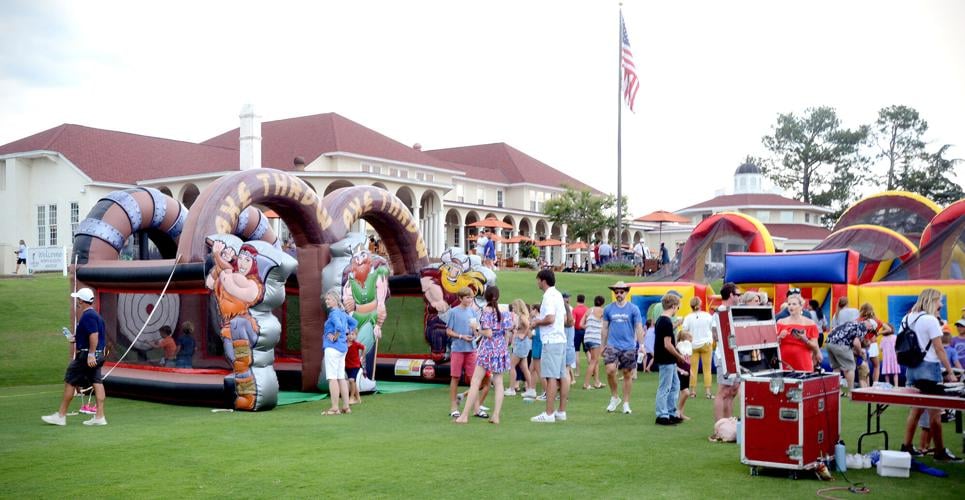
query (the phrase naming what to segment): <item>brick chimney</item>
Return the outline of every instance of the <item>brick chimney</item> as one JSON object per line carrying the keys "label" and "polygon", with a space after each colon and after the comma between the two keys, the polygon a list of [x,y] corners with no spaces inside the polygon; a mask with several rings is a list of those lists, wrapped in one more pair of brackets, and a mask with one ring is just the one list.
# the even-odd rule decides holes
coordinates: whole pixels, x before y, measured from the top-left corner
{"label": "brick chimney", "polygon": [[243,106],[239,116],[240,120],[240,170],[247,170],[262,167],[261,140],[261,117],[255,114],[254,107],[250,103]]}

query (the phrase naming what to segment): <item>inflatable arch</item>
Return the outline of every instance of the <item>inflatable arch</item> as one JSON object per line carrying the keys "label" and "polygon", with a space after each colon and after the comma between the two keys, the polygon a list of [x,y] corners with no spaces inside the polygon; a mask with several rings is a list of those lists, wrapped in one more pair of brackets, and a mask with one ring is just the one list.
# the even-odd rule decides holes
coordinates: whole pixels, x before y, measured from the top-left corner
{"label": "inflatable arch", "polygon": [[[351,225],[360,218],[371,223],[393,254],[391,265],[396,274],[413,274],[414,293],[418,293],[418,270],[428,264],[425,245],[406,207],[393,194],[371,187],[344,188],[321,200],[308,184],[290,173],[269,169],[255,169],[230,174],[215,181],[199,195],[190,213],[174,200],[147,187],[109,195],[91,211],[75,241],[78,265],[74,271],[78,285],[95,288],[101,313],[116,319],[124,294],[139,293],[154,299],[174,268],[170,291],[179,298],[166,314],[181,323],[186,317],[197,325],[200,341],[194,367],[189,370],[130,363],[126,357],[106,382],[114,394],[180,403],[227,405],[235,399],[233,379],[224,360],[216,357],[218,311],[204,286],[212,266],[211,246],[224,235],[239,235],[237,244],[250,245],[247,255],[255,255],[264,281],[259,304],[251,307],[273,318],[286,310],[288,302],[284,302],[286,274],[295,270],[278,247],[277,237],[255,204],[274,210],[285,221],[298,248],[297,281],[289,281],[288,291],[298,294],[298,321],[286,328],[300,333],[300,358],[284,362],[302,390],[315,390],[321,366],[321,333],[325,315],[322,304],[322,270],[331,259],[329,247],[345,236]],[[132,234],[149,231],[165,260],[118,261],[119,244]],[[266,343],[252,343],[255,367],[271,366],[273,339]],[[138,313],[134,321],[141,320],[154,301],[140,300],[134,307]],[[260,391],[254,409],[267,409],[274,405],[273,397],[262,398]],[[237,369],[237,358],[230,360]]]}
{"label": "inflatable arch", "polygon": [[915,255],[919,249],[909,239],[894,231],[885,227],[866,224],[858,224],[842,228],[834,232],[813,249],[817,251],[839,249],[850,249],[856,251],[860,257],[860,267],[858,271],[858,283],[864,283],[881,280],[886,274]]}
{"label": "inflatable arch", "polygon": [[775,249],[770,233],[764,225],[756,219],[747,215],[735,212],[722,212],[713,215],[700,222],[686,242],[683,248],[680,269],[677,281],[690,281],[701,282],[705,281],[704,268],[713,243],[719,239],[734,235],[747,245],[747,251],[754,253],[774,253]]}
{"label": "inflatable arch", "polygon": [[886,191],[866,197],[852,205],[843,213],[834,226],[833,231],[837,231],[843,228],[859,224],[868,224],[888,228],[900,234],[913,241],[919,240],[926,226],[941,210],[939,206],[930,200],[918,194],[902,191]]}

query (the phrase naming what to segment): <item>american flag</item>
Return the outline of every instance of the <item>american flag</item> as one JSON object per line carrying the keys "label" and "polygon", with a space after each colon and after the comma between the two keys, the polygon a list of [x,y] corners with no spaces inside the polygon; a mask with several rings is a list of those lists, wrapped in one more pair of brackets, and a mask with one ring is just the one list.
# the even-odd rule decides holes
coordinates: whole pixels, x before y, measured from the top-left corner
{"label": "american flag", "polygon": [[639,89],[639,82],[632,57],[632,52],[622,13],[620,14],[621,23],[622,55],[621,62],[623,77],[622,82],[623,96],[630,110],[634,112],[634,104],[636,95]]}

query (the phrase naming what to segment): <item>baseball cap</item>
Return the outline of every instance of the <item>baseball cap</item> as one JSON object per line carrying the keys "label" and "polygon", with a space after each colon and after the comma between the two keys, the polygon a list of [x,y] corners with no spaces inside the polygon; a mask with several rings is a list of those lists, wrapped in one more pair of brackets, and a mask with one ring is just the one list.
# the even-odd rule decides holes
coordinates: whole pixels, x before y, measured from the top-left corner
{"label": "baseball cap", "polygon": [[569,292],[565,291],[564,290],[561,294],[564,299],[569,298],[571,296]]}
{"label": "baseball cap", "polygon": [[94,295],[93,291],[89,288],[84,287],[80,289],[76,292],[70,294],[71,297],[80,300],[84,302],[91,303],[94,301]]}
{"label": "baseball cap", "polygon": [[965,319],[961,319],[957,321],[956,321],[955,325],[958,326],[965,327]]}

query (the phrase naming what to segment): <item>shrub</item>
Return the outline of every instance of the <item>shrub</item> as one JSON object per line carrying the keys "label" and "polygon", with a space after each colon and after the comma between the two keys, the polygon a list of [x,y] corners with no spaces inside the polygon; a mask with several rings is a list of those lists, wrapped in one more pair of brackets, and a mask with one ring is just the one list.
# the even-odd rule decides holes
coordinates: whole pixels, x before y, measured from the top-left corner
{"label": "shrub", "polygon": [[632,274],[634,271],[634,267],[631,263],[625,262],[610,262],[596,268],[595,272],[614,274]]}
{"label": "shrub", "polygon": [[522,268],[526,268],[534,270],[538,270],[538,264],[536,259],[532,258],[520,258],[517,264],[517,267]]}

